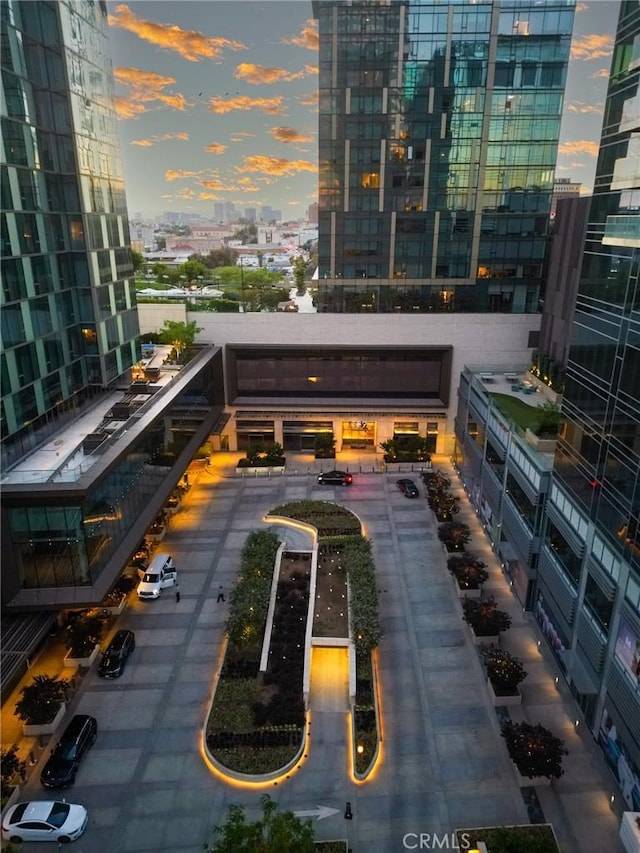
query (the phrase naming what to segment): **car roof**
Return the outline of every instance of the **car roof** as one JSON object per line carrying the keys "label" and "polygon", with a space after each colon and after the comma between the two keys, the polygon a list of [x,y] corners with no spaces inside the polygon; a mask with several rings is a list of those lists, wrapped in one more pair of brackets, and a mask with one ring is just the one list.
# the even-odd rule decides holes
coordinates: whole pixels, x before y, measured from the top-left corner
{"label": "car roof", "polygon": [[61,736],[60,741],[77,736],[89,721],[95,721],[95,719],[89,715],[83,715],[79,714],[74,716],[71,720]]}
{"label": "car roof", "polygon": [[119,647],[125,643],[128,638],[133,637],[133,632],[125,629],[126,630],[119,630],[114,636],[109,645],[109,648]]}
{"label": "car roof", "polygon": [[[30,801],[16,804],[10,814],[11,821],[14,822],[25,820],[47,820],[48,817],[56,801]],[[19,811],[20,807],[23,807],[17,816],[13,816]]]}

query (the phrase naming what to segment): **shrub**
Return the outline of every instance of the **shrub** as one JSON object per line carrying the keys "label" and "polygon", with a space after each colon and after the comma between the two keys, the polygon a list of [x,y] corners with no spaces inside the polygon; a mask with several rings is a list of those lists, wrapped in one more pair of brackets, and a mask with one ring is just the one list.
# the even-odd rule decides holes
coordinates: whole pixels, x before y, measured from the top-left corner
{"label": "shrub", "polygon": [[438,537],[448,551],[463,551],[465,545],[471,540],[471,533],[469,527],[465,524],[461,522],[445,522],[438,527]]}
{"label": "shrub", "polygon": [[65,700],[65,692],[69,685],[67,681],[46,675],[37,675],[32,682],[21,689],[21,697],[16,704],[14,714],[27,724],[38,725],[50,723],[56,715],[61,705]]}
{"label": "shrub", "polygon": [[465,552],[461,555],[453,555],[448,559],[447,564],[448,570],[453,574],[456,579],[460,589],[479,589],[488,579],[489,575],[486,569],[486,564],[476,558],[471,554]]}
{"label": "shrub", "polygon": [[511,624],[511,617],[505,612],[498,609],[494,598],[490,597],[483,600],[466,598],[463,602],[463,618],[473,629],[476,635],[480,637],[489,636],[494,636],[508,629]]}
{"label": "shrub", "polygon": [[524,669],[520,660],[509,653],[494,646],[490,646],[483,654],[483,661],[490,681],[497,696],[517,695],[519,685],[526,677],[528,673]]}
{"label": "shrub", "polygon": [[1,794],[3,799],[11,795],[12,789],[12,782],[15,776],[23,780],[25,778],[27,766],[25,761],[21,760],[18,756],[17,751],[17,746],[15,744],[8,749],[0,749],[0,772]]}
{"label": "shrub", "polygon": [[103,619],[100,616],[95,615],[91,616],[84,616],[73,621],[66,629],[66,638],[69,650],[72,656],[80,658],[89,656],[92,652],[96,644],[100,642],[103,633],[104,625]]}
{"label": "shrub", "polygon": [[509,720],[502,727],[502,735],[505,739],[509,754],[521,775],[530,778],[536,777],[559,778],[563,775],[562,762],[564,756],[568,754],[563,741],[540,724],[534,725],[525,722],[517,723]]}

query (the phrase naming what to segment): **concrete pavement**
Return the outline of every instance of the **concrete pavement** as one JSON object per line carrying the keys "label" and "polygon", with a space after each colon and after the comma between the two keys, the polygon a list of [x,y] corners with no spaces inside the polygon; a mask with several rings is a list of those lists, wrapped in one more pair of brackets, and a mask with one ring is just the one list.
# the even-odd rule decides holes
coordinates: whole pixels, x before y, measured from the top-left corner
{"label": "concrete pavement", "polygon": [[[336,464],[360,474],[351,488],[318,487],[313,473],[334,465],[297,455],[284,476],[236,477],[236,454],[214,456],[215,465],[203,470],[174,519],[161,549],[172,551],[180,570],[181,602],[168,595],[156,602],[139,603],[134,595],[117,625],[135,630],[137,646],[124,676],[117,682],[100,681],[93,670],[84,678],[69,710],[96,715],[101,733],[66,798],[87,804],[91,819],[89,830],[75,846],[79,853],[196,853],[232,802],[246,804],[249,816],[257,815],[260,792],[223,783],[209,773],[199,753],[199,738],[220,654],[227,605],[216,603],[219,584],[229,591],[238,569],[238,553],[249,531],[259,527],[262,515],[281,502],[310,497],[338,501],[360,515],[372,540],[380,581],[380,613],[385,634],[379,652],[384,737],[382,765],[369,784],[355,785],[347,778],[346,715],[330,707],[312,713],[309,757],[291,779],[265,789],[285,807],[303,811],[321,804],[340,811],[315,825],[317,838],[348,838],[352,850],[391,853],[409,848],[402,842],[407,833],[445,833],[467,826],[528,822],[527,810],[509,763],[475,648],[470,643],[426,500],[407,500],[395,489],[395,475],[380,473],[379,456],[353,453]],[[464,518],[473,528],[472,546],[490,566],[490,590],[513,616],[514,626],[504,636],[501,645],[523,658],[530,677],[523,684],[524,704],[511,715],[547,725],[568,741],[565,776],[537,794],[546,819],[553,823],[564,853],[613,853],[622,849],[617,841],[618,817],[608,803],[614,782],[585,726],[575,728],[576,708],[545,647],[537,645],[537,627],[516,600],[460,487]],[[19,741],[26,755],[10,700],[2,707],[3,747]],[[59,671],[62,649],[53,645],[44,650],[31,671]],[[37,780],[44,753],[26,786],[25,797],[48,798]],[[345,801],[352,802],[353,821],[343,820]]]}

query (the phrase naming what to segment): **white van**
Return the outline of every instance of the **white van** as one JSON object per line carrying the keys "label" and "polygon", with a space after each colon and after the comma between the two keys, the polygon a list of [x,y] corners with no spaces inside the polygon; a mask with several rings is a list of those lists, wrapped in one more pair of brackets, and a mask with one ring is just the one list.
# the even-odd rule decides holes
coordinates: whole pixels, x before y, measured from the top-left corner
{"label": "white van", "polygon": [[163,589],[177,584],[177,569],[174,564],[171,555],[164,553],[154,556],[146,570],[137,588],[137,594],[140,599],[155,599],[159,597]]}

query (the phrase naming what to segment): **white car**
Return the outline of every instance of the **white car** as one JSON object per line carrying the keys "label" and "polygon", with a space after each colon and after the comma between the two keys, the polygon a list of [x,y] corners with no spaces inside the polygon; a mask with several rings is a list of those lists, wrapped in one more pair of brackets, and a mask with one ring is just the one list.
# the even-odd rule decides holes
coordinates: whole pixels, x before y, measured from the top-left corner
{"label": "white car", "polygon": [[84,806],[60,801],[34,801],[18,803],[8,809],[2,821],[2,838],[15,843],[23,841],[57,841],[61,843],[72,842],[81,836],[85,830],[88,822],[88,812]]}

